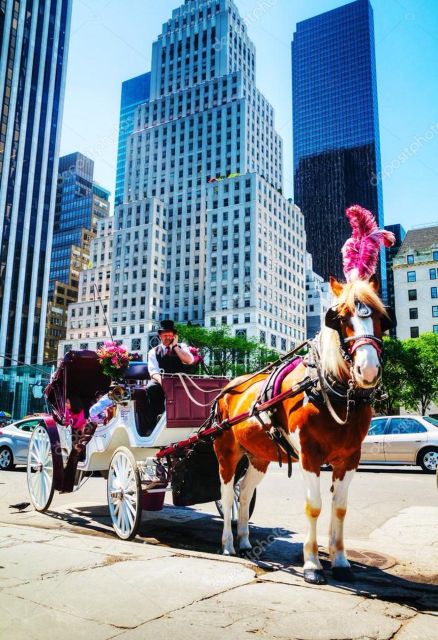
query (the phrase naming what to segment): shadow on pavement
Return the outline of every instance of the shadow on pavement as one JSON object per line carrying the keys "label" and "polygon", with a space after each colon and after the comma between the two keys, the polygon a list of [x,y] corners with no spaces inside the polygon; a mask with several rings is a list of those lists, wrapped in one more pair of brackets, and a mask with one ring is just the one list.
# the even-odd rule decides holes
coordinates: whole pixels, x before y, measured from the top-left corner
{"label": "shadow on pavement", "polygon": [[[343,591],[363,597],[397,603],[409,606],[418,611],[438,611],[438,591],[436,584],[438,577],[429,579],[432,583],[419,581],[417,576],[399,576],[375,565],[394,566],[395,560],[376,553],[354,551],[350,552],[351,566],[356,578],[355,583],[345,583],[332,579],[329,560],[324,550],[320,550],[320,555],[329,585],[335,586]],[[222,532],[222,521],[218,516],[199,511],[192,507],[180,508],[166,506],[161,512],[144,512],[140,530],[134,542],[157,544],[173,548],[216,554],[220,553],[220,544]],[[283,573],[295,577],[302,581],[302,543],[294,542],[295,532],[285,529],[274,529],[251,524],[250,531],[252,550],[241,555],[265,573]],[[115,537],[106,505],[78,506],[72,505],[67,511],[59,513],[47,511],[46,516],[62,521],[91,535],[105,535]],[[364,558],[365,562],[353,558]]]}

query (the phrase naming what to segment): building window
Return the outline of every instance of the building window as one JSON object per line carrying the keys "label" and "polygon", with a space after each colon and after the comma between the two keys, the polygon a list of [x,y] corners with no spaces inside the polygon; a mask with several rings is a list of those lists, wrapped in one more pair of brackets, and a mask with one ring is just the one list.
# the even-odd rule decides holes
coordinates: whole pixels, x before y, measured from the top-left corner
{"label": "building window", "polygon": [[415,326],[410,328],[410,336],[411,338],[415,338],[419,337],[419,327],[417,326]]}
{"label": "building window", "polygon": [[260,331],[260,342],[261,344],[265,344],[266,342],[266,332],[264,331]]}
{"label": "building window", "polygon": [[434,306],[432,306],[432,317],[438,317],[438,305]]}
{"label": "building window", "polygon": [[215,318],[211,318],[210,321],[210,325],[211,327],[215,327],[216,325],[216,320]]}
{"label": "building window", "polygon": [[137,338],[135,339],[131,339],[131,350],[133,351],[137,351],[141,349],[141,339]]}
{"label": "building window", "polygon": [[246,329],[237,329],[235,333],[236,337],[238,337],[242,338],[246,340],[247,336],[247,332]]}
{"label": "building window", "polygon": [[271,334],[271,347],[276,348],[277,344],[277,340],[275,335],[273,334]]}
{"label": "building window", "polygon": [[64,347],[64,355],[66,355],[71,349],[72,351],[72,344],[65,344]]}
{"label": "building window", "polygon": [[80,343],[80,350],[87,350],[88,348],[88,343]]}
{"label": "building window", "polygon": [[438,325],[433,325],[433,332],[434,334],[438,334]]}
{"label": "building window", "polygon": [[438,298],[438,288],[436,287],[431,287],[431,298],[435,298],[434,299]]}
{"label": "building window", "polygon": [[429,269],[429,274],[430,280],[434,280],[437,279],[437,270],[436,268],[433,268]]}
{"label": "building window", "polygon": [[418,319],[418,308],[410,308],[409,311],[409,317],[411,320],[414,319]]}
{"label": "building window", "polygon": [[407,274],[407,281],[410,282],[416,282],[416,272],[414,271],[408,271]]}
{"label": "building window", "polygon": [[413,290],[408,290],[408,300],[411,301],[416,301],[417,299],[417,290],[415,289],[411,289]]}
{"label": "building window", "polygon": [[407,256],[407,264],[411,265],[414,264],[414,255],[412,254],[408,255]]}
{"label": "building window", "polygon": [[438,250],[434,251],[433,252],[433,259],[434,261],[438,261]]}

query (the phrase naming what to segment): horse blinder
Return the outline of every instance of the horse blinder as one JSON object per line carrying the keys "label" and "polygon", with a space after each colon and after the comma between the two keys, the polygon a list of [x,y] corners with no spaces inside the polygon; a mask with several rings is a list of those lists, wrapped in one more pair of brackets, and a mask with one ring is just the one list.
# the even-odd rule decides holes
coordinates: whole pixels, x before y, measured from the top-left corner
{"label": "horse blinder", "polygon": [[340,324],[341,320],[338,314],[338,310],[336,306],[335,306],[328,309],[326,313],[325,320],[325,325],[329,328],[340,332]]}

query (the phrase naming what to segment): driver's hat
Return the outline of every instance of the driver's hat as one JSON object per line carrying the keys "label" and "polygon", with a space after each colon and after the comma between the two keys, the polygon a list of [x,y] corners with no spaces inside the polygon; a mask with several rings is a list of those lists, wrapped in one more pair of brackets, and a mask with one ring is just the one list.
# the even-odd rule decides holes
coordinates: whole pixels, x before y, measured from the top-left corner
{"label": "driver's hat", "polygon": [[176,329],[173,320],[162,320],[158,329],[158,334],[160,334],[163,332],[172,332],[176,335]]}

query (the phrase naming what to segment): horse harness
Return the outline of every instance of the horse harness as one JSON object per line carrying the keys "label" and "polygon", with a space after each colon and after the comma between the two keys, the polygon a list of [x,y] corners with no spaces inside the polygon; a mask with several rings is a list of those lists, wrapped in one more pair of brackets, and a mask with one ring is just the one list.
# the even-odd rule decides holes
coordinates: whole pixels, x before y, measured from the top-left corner
{"label": "horse harness", "polygon": [[[358,404],[372,404],[383,398],[379,382],[377,386],[370,389],[358,389],[352,375],[346,384],[323,372],[318,348],[316,340],[308,340],[288,355],[288,357],[307,346],[309,352],[305,357],[295,356],[284,361],[270,372],[249,412],[221,422],[216,422],[217,414],[217,402],[224,393],[233,392],[233,388],[225,388],[213,404],[210,424],[214,423],[219,435],[240,422],[253,418],[257,419],[260,424],[277,448],[279,466],[282,467],[282,454],[286,454],[288,467],[288,478],[292,473],[292,462],[298,461],[299,457],[298,451],[291,443],[286,430],[275,418],[278,405],[285,400],[304,393],[303,404],[307,401],[318,406],[325,406],[334,420],[340,425],[346,425],[352,412]],[[281,392],[281,385],[287,375],[301,364],[305,364],[307,368],[307,375],[289,390]],[[356,343],[365,339],[370,342],[381,343],[380,339],[373,336],[358,336]],[[336,407],[346,404],[346,417],[342,420],[336,411]]]}

